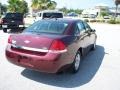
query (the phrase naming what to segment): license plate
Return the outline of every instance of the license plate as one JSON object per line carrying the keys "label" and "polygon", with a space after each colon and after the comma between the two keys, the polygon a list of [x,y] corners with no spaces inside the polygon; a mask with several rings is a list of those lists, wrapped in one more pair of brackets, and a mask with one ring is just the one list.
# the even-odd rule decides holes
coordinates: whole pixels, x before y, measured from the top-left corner
{"label": "license plate", "polygon": [[19,60],[24,59],[30,60],[29,59],[27,56],[18,56],[18,58]]}
{"label": "license plate", "polygon": [[31,67],[33,67],[33,66],[30,61],[31,61],[31,59],[25,56],[19,56],[18,58],[18,62],[23,65]]}
{"label": "license plate", "polygon": [[7,25],[2,25],[3,28],[7,28]]}

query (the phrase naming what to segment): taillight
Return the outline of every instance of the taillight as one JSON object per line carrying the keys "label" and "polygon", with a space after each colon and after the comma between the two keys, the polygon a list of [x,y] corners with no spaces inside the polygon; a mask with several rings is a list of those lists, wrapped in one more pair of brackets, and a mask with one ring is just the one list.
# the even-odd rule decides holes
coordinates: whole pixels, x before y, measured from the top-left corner
{"label": "taillight", "polygon": [[12,36],[10,35],[8,39],[8,43],[11,44],[12,44]]}
{"label": "taillight", "polygon": [[3,19],[2,18],[1,23],[4,23]]}
{"label": "taillight", "polygon": [[3,23],[3,19],[1,19],[0,22],[1,25]]}
{"label": "taillight", "polygon": [[67,50],[65,45],[62,41],[58,40],[54,40],[50,48],[50,52],[66,52]]}
{"label": "taillight", "polygon": [[23,24],[25,24],[25,19],[23,19]]}

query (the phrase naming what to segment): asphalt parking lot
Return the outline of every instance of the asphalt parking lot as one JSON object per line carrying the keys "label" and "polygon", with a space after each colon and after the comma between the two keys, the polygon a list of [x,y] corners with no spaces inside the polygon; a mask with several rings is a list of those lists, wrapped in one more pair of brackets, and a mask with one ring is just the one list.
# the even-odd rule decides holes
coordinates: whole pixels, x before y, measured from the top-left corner
{"label": "asphalt parking lot", "polygon": [[8,36],[12,33],[3,33],[1,29],[0,32],[0,90],[49,90],[47,89],[52,90],[85,90],[120,90],[120,44],[120,25],[101,24],[93,23],[92,22],[91,27],[96,29],[96,32],[98,36],[97,42],[97,46],[96,50],[89,53],[84,59],[82,63],[81,64],[79,72],[76,74],[64,73],[60,75],[42,73],[30,70],[20,67],[19,67],[8,62],[5,57],[5,49],[7,42],[7,40]]}

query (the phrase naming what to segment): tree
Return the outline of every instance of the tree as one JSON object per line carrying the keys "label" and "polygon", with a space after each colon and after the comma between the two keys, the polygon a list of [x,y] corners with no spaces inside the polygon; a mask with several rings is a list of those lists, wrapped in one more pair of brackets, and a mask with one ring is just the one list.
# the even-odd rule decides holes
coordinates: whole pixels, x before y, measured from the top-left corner
{"label": "tree", "polygon": [[11,12],[16,12],[23,13],[24,14],[28,12],[28,5],[26,1],[24,0],[8,0],[8,10]]}
{"label": "tree", "polygon": [[55,9],[57,5],[58,4],[54,1],[50,1],[48,4],[48,9]]}
{"label": "tree", "polygon": [[32,5],[31,6],[33,10],[38,10],[39,8],[39,0],[32,0]]}
{"label": "tree", "polygon": [[58,9],[63,12],[64,12],[65,16],[68,12],[68,9],[65,7]]}
{"label": "tree", "polygon": [[106,11],[102,11],[100,12],[102,17],[107,16],[110,14]]}
{"label": "tree", "polygon": [[[28,13],[28,6],[27,2],[23,0],[24,1],[19,2],[19,5],[20,9],[19,7],[18,12],[25,13],[23,14]],[[21,9],[21,7],[22,7],[22,8]]]}
{"label": "tree", "polygon": [[51,9],[55,9],[57,5],[58,4],[54,1],[48,0],[32,0],[32,5],[31,6],[33,10],[40,10]]}
{"label": "tree", "polygon": [[7,10],[7,6],[6,5],[2,5],[0,2],[0,15],[4,14]]}
{"label": "tree", "polygon": [[120,0],[113,0],[115,1],[116,9],[114,19],[115,21],[117,16],[118,5],[120,4]]}
{"label": "tree", "polygon": [[65,13],[65,14],[69,13],[74,12],[78,14],[81,14],[83,10],[81,9],[67,9],[66,7],[62,7],[64,8],[58,9],[61,11]]}

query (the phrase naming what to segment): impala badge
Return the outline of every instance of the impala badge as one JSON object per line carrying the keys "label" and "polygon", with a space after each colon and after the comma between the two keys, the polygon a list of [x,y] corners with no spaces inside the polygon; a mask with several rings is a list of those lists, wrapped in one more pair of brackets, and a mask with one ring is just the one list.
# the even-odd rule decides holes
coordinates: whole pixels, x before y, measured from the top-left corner
{"label": "impala badge", "polygon": [[15,40],[14,40],[12,40],[12,44],[14,44],[15,46],[16,42]]}
{"label": "impala badge", "polygon": [[31,42],[28,40],[23,41],[27,44]]}

